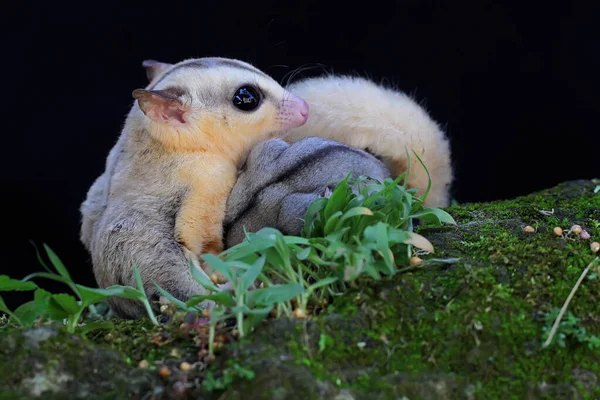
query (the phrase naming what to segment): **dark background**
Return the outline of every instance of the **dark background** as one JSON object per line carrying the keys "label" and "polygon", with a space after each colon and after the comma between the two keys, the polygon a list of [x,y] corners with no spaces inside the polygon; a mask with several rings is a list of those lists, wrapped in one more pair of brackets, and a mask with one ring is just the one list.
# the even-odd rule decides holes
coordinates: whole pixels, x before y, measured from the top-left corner
{"label": "dark background", "polygon": [[[148,58],[172,63],[190,57],[221,56],[246,60],[280,81],[286,73],[301,66],[321,64],[333,72],[367,74],[376,79],[386,78],[424,103],[434,119],[443,124],[451,140],[456,176],[453,197],[460,202],[483,201],[511,198],[573,179],[600,177],[597,122],[599,107],[598,7],[582,1],[552,3],[481,1],[465,2],[404,1],[331,4],[281,1],[222,2],[222,6],[199,1],[185,5],[167,2],[110,8],[105,3],[77,8],[55,4],[3,10],[2,38],[3,138],[2,168],[3,229],[1,271],[17,278],[41,269],[30,241],[49,244],[63,260],[78,283],[95,285],[88,257],[79,241],[79,208],[91,183],[103,171],[106,155],[118,137],[123,120],[133,102],[131,91],[147,84],[141,61]],[[3,295],[11,307],[30,296]],[[321,72],[316,68],[303,76]]]}

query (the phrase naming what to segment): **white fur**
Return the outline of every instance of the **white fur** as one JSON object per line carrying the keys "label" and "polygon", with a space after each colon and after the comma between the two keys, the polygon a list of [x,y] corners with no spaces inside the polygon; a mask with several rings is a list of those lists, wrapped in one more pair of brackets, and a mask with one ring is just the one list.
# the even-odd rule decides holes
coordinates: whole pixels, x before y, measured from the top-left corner
{"label": "white fur", "polygon": [[405,146],[411,151],[411,169],[409,179],[409,187],[419,188],[418,195],[424,194],[429,181],[426,172],[412,152],[413,149],[421,158],[431,174],[432,184],[431,190],[425,202],[426,207],[445,207],[449,205],[450,197],[449,192],[453,177],[449,141],[440,127],[421,106],[404,93],[384,87],[364,78],[333,75],[308,79],[291,84],[287,89],[306,100],[311,108],[307,124],[291,131],[286,139],[293,142],[308,136],[319,136],[335,140],[357,148],[369,149],[378,156],[382,157],[396,177],[406,169],[407,161]]}

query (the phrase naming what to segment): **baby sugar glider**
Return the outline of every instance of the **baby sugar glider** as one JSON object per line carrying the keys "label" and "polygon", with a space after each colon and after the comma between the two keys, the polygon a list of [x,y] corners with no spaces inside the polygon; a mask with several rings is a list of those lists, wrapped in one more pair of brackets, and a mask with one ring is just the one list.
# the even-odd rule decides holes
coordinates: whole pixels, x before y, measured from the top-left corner
{"label": "baby sugar glider", "polygon": [[318,137],[308,137],[291,145],[280,139],[273,139],[261,142],[251,150],[227,202],[225,222],[225,238],[226,248],[244,241],[245,232],[255,232],[265,227],[275,228],[287,235],[299,236],[304,224],[303,220],[310,204],[335,188],[336,184],[350,174],[355,179],[361,176],[370,177],[382,182],[390,176],[390,172],[382,162],[367,152],[331,140]]}
{"label": "baby sugar glider", "polygon": [[394,178],[406,171],[408,164],[405,147],[409,149],[411,166],[408,187],[418,189],[417,195],[422,195],[428,187],[428,177],[426,171],[411,151],[415,150],[431,174],[431,189],[424,203],[427,207],[446,207],[450,205],[450,191],[453,180],[450,146],[445,133],[426,111],[410,97],[401,91],[379,85],[365,78],[331,74],[299,80],[285,87],[291,92],[301,97],[310,104],[311,115],[307,123],[291,131],[285,140],[291,143],[310,136],[318,136],[335,140],[360,149],[367,150],[383,160],[391,171]]}
{"label": "baby sugar glider", "polygon": [[[185,301],[190,295],[206,293],[204,288],[193,280],[189,270],[189,258],[202,271],[197,256],[206,253],[219,254],[223,249],[223,223],[227,198],[236,180],[239,165],[253,144],[281,134],[305,123],[308,117],[308,105],[304,100],[288,92],[270,77],[248,63],[233,59],[209,57],[185,60],[175,64],[165,64],[153,61],[144,62],[150,82],[146,88],[133,91],[134,103],[126,119],[119,139],[108,156],[105,171],[92,185],[82,206],[81,240],[90,254],[97,283],[104,288],[115,284],[136,286],[132,266],[138,265],[147,295],[152,299],[158,299],[159,293],[152,282],[156,282],[177,298]],[[135,300],[111,299],[111,305],[117,316],[128,318],[139,317],[145,313],[143,305]]]}

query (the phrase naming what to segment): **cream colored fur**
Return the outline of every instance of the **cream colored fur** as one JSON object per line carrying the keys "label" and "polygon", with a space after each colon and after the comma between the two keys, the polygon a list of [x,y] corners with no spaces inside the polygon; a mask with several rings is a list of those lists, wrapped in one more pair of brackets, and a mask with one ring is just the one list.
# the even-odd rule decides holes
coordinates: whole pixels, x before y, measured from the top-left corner
{"label": "cream colored fur", "polygon": [[[179,98],[187,122],[153,120],[142,111],[139,101],[135,101],[127,117],[119,139],[108,155],[105,172],[94,181],[82,206],[81,240],[91,255],[95,277],[101,288],[117,284],[135,286],[132,265],[138,265],[147,294],[155,300],[158,296],[153,281],[183,301],[192,295],[206,292],[192,277],[189,270],[189,258],[199,267],[198,257],[205,253],[219,254],[223,249],[223,223],[227,198],[235,182],[239,163],[253,143],[281,134],[297,125],[290,121],[290,102],[296,99],[272,79],[260,73],[248,64],[237,61],[243,68],[219,63],[220,58],[203,59],[209,68],[174,68],[195,60],[188,60],[163,68],[146,87],[159,90],[171,87],[184,88],[186,93]],[[237,87],[251,83],[268,94],[260,108],[252,112],[240,112],[230,102]],[[112,305],[118,316],[137,317],[145,311],[139,302],[113,298]]]}
{"label": "cream colored fur", "polygon": [[[290,142],[295,142],[304,137],[317,136],[335,140],[360,149],[369,149],[373,154],[382,157],[395,178],[407,169],[406,145],[410,151],[414,150],[421,158],[431,174],[432,184],[430,192],[424,204],[431,207],[447,207],[451,201],[449,192],[453,180],[450,147],[445,133],[426,111],[407,95],[399,91],[384,87],[364,78],[356,77],[331,75],[298,81],[287,86],[288,90],[304,99],[310,106],[310,116],[306,124],[293,130],[285,139]],[[418,195],[424,194],[428,184],[428,178],[425,170],[411,151],[411,169],[409,179],[409,186],[419,189]]]}

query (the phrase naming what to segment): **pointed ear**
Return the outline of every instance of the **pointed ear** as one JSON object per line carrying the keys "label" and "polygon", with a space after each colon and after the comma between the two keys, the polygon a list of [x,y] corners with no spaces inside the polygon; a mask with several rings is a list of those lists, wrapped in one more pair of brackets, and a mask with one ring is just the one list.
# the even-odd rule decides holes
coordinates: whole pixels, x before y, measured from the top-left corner
{"label": "pointed ear", "polygon": [[186,114],[190,109],[176,97],[166,91],[157,90],[135,89],[132,94],[135,99],[137,99],[140,108],[146,116],[157,122],[165,123],[173,125],[180,125],[188,123]]}
{"label": "pointed ear", "polygon": [[170,68],[173,64],[164,63],[154,60],[144,60],[141,65],[146,69],[146,73],[149,83],[159,74]]}

